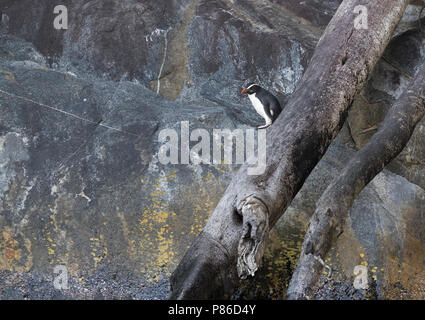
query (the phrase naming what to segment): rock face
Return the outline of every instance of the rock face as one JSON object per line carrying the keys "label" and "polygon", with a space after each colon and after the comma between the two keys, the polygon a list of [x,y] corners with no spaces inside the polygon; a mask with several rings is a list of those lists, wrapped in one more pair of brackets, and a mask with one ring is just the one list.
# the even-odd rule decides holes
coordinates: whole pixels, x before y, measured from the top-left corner
{"label": "rock face", "polygon": [[[238,94],[246,81],[257,81],[278,95],[283,105],[301,77],[322,32],[341,1],[193,0],[161,0],[150,6],[146,1],[124,0],[61,1],[69,11],[69,29],[55,30],[52,1],[6,0],[0,4],[0,11],[8,18],[0,30],[0,251],[0,299],[30,298],[106,298],[163,299],[168,295],[168,277],[205,223],[238,166],[219,164],[161,164],[158,158],[160,131],[171,128],[180,134],[182,122],[188,121],[191,129],[204,128],[212,135],[214,129],[245,129],[263,123],[246,100]],[[327,260],[335,267],[332,280],[325,281],[316,298],[425,298],[423,290],[424,233],[421,227],[425,204],[424,124],[423,120],[403,153],[362,192],[352,209],[345,231]],[[264,267],[253,281],[243,284],[233,297],[282,298],[298,255],[304,232],[317,200],[331,178],[336,175],[355,150],[365,144],[374,131],[362,132],[380,123],[392,102],[411,79],[424,55],[424,43],[410,18],[416,9],[411,7],[402,27],[386,52],[361,96],[356,99],[343,130],[271,234]],[[359,264],[368,265],[370,290],[353,290],[353,267]],[[69,273],[69,289],[54,289],[56,265],[65,265]]]}

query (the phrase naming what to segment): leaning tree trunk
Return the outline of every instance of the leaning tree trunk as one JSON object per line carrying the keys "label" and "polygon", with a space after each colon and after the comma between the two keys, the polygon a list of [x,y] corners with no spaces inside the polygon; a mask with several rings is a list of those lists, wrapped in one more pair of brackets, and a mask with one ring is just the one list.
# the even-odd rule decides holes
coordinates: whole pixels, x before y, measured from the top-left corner
{"label": "leaning tree trunk", "polygon": [[420,68],[415,79],[395,103],[380,126],[379,130],[363,148],[357,152],[338,177],[336,177],[323,194],[319,200],[314,214],[310,220],[310,224],[303,243],[301,254],[287,292],[287,299],[304,299],[312,298],[322,271],[323,259],[338,236],[342,231],[346,217],[355,199],[365,186],[393,159],[401,152],[409,140],[417,124],[425,114],[425,62]]}
{"label": "leaning tree trunk", "polygon": [[[309,65],[295,92],[282,113],[272,126],[267,130],[267,160],[264,174],[254,176],[248,174],[249,165],[245,163],[236,174],[203,230],[186,253],[171,277],[171,299],[204,299],[222,297],[232,291],[240,278],[244,278],[255,273],[260,263],[264,248],[264,242],[270,228],[277,222],[339,131],[345,119],[348,108],[356,94],[363,86],[376,63],[382,54],[407,5],[408,0],[381,0],[377,1],[351,0],[344,0],[338,9],[319,42]],[[368,16],[368,29],[355,29],[356,14],[354,9],[359,5],[366,5]]]}

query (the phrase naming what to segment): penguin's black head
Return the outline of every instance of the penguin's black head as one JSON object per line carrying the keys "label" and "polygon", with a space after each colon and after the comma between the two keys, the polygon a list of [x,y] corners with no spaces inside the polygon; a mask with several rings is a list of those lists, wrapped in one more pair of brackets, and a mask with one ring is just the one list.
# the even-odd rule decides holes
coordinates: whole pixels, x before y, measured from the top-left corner
{"label": "penguin's black head", "polygon": [[262,88],[257,84],[253,83],[249,83],[246,88],[243,88],[241,92],[241,94],[249,94],[247,95],[253,94],[259,91]]}

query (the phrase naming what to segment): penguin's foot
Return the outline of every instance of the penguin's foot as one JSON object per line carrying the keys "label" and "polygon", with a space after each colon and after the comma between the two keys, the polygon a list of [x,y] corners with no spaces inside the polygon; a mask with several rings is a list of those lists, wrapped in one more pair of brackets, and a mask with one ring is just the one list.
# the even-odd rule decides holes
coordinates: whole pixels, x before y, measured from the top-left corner
{"label": "penguin's foot", "polygon": [[257,129],[263,129],[267,128],[272,124],[270,123],[271,124],[266,124],[262,126],[257,127]]}

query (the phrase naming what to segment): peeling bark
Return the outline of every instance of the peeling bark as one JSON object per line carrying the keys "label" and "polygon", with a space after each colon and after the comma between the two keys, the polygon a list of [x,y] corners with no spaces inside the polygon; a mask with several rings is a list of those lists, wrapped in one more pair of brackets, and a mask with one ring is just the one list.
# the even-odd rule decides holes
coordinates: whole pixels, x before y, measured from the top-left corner
{"label": "peeling bark", "polygon": [[308,299],[313,297],[323,266],[318,260],[324,258],[340,233],[343,231],[344,222],[353,203],[358,195],[369,182],[393,159],[402,151],[409,140],[417,124],[425,114],[425,62],[419,69],[415,79],[392,106],[378,131],[364,147],[356,153],[338,177],[336,177],[323,194],[319,200],[314,214],[311,219],[303,244],[301,254],[287,292],[287,299]]}
{"label": "peeling bark", "polygon": [[264,174],[256,176],[248,176],[249,160],[240,169],[233,179],[203,230],[186,253],[171,278],[171,299],[198,299],[219,298],[231,293],[239,278],[254,274],[262,257],[264,242],[269,229],[277,222],[339,131],[345,119],[348,108],[356,94],[361,90],[373,68],[390,40],[391,35],[406,8],[408,0],[391,0],[369,1],[366,5],[368,12],[368,30],[358,30],[354,28],[354,8],[359,5],[365,5],[365,0],[344,0],[326,29],[317,46],[308,68],[289,102],[273,125],[267,129],[267,160]]}
{"label": "peeling bark", "polygon": [[265,244],[269,229],[269,218],[268,209],[262,201],[252,196],[251,196],[241,202],[241,207],[237,210],[242,214],[243,224],[242,236],[240,239],[238,247],[238,258],[237,265],[238,275],[241,279],[245,279],[249,276],[253,276],[260,266],[265,247]]}

